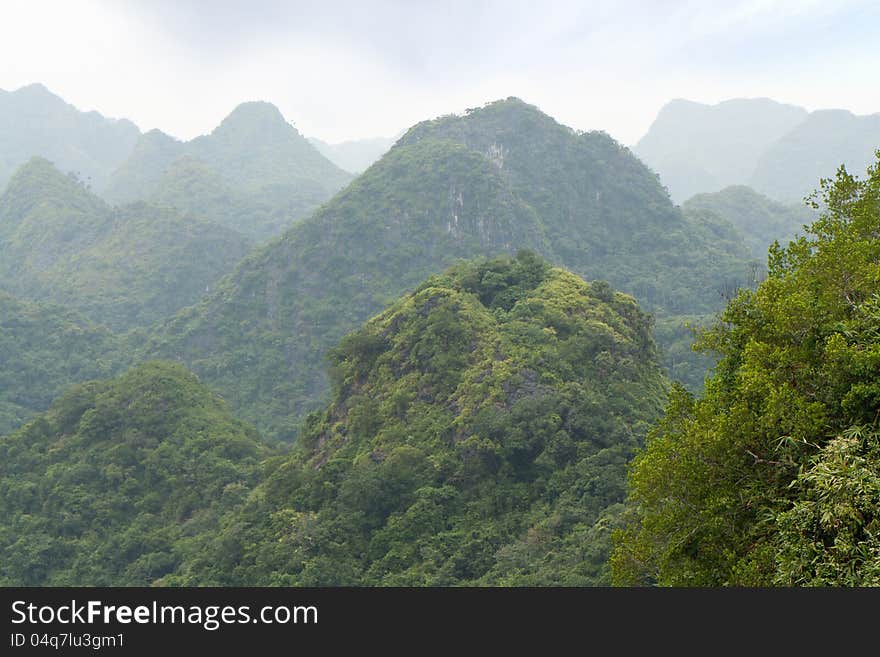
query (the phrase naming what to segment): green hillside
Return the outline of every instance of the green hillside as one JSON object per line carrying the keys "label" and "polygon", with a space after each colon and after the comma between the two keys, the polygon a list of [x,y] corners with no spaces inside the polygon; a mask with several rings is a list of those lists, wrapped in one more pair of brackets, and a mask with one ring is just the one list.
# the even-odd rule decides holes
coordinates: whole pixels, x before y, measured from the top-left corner
{"label": "green hillside", "polygon": [[182,360],[228,399],[240,414],[271,434],[292,439],[304,414],[320,405],[328,390],[321,355],[343,335],[426,277],[460,258],[515,252],[528,247],[586,277],[601,278],[636,296],[647,309],[663,316],[710,313],[722,305],[723,296],[750,280],[745,248],[726,222],[689,221],[671,203],[654,176],[627,150],[602,133],[577,134],[517,99],[489,104],[463,117],[449,117],[414,127],[392,150],[319,211],[243,261],[212,295],[159,328],[148,351],[149,355]]}
{"label": "green hillside", "polygon": [[62,175],[49,161],[36,157],[18,170],[0,199],[0,288],[20,297],[70,306],[94,321],[118,329],[146,326],[198,300],[248,252],[250,244],[243,236],[223,226],[142,203],[113,208],[86,189],[75,177]]}
{"label": "green hillside", "polygon": [[803,226],[811,224],[815,217],[815,212],[803,203],[786,205],[771,199],[745,186],[738,185],[729,187],[714,193],[698,194],[687,200],[682,206],[683,211],[691,216],[700,211],[711,211],[732,224],[742,235],[753,257],[763,262],[766,258],[769,246],[776,240],[785,245],[798,234],[804,234]]}
{"label": "green hillside", "polygon": [[4,435],[17,428],[37,413],[46,410],[52,401],[71,383],[109,376],[118,370],[125,354],[119,340],[105,328],[92,324],[73,311],[62,307],[25,302],[0,291],[0,435]]}
{"label": "green hillside", "polygon": [[290,124],[273,105],[263,102],[248,102],[240,105],[211,133],[186,142],[179,142],[158,131],[152,131],[141,138],[129,157],[114,173],[104,193],[105,197],[116,203],[145,200],[189,212],[237,231],[254,240],[263,241],[282,232],[296,220],[308,215],[351,180],[352,176],[329,161]]}
{"label": "green hillside", "polygon": [[587,278],[601,278],[634,295],[652,312],[676,314],[717,309],[717,303],[711,294],[728,284],[743,283],[745,253],[736,235],[725,234],[725,227],[691,223],[674,207],[654,175],[632,153],[602,132],[578,133],[516,98],[495,102],[462,117],[450,116],[416,125],[398,143],[411,145],[427,138],[452,140],[492,161],[517,196],[535,210],[544,225],[552,253],[556,260]]}
{"label": "green hillside", "polygon": [[277,585],[584,585],[608,583],[609,534],[623,505],[626,462],[662,406],[667,386],[656,359],[649,321],[632,299],[599,282],[590,284],[523,251],[517,257],[463,263],[433,277],[341,341],[330,353],[334,395],[328,409],[313,415],[292,456],[278,462],[242,510],[226,517],[221,534],[166,583]]}
{"label": "green hillside", "polygon": [[149,585],[179,569],[201,534],[215,534],[219,517],[244,501],[259,472],[259,462],[269,454],[252,429],[232,417],[226,406],[180,365],[155,362],[140,366],[115,379],[88,383],[71,388],[46,412],[12,435],[0,438],[0,552],[0,585],[51,586],[78,585]]}
{"label": "green hillside", "polygon": [[176,159],[184,155],[185,145],[172,137],[154,128],[141,136],[134,145],[125,160],[114,170],[110,179],[101,192],[103,197],[114,203],[123,203],[150,198],[156,191],[162,180],[164,172]]}

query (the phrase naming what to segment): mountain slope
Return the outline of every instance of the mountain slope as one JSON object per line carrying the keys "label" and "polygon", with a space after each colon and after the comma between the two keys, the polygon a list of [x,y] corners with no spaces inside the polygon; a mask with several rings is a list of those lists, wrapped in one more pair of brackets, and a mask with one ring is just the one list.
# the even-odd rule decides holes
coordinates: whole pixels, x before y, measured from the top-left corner
{"label": "mountain slope", "polygon": [[141,203],[117,208],[110,207],[70,176],[64,176],[45,159],[35,158],[17,172],[0,200],[0,287],[25,298],[68,305],[81,311],[91,319],[117,329],[149,324],[197,300],[248,251],[249,243],[240,235],[227,228]]}
{"label": "mountain slope", "polygon": [[201,217],[223,224],[256,240],[264,240],[280,233],[296,219],[307,215],[351,180],[351,176],[321,155],[270,103],[248,102],[240,105],[211,133],[183,143],[155,131],[144,135],[128,159],[114,173],[105,193],[106,198],[118,203],[142,200],[158,202],[180,210],[195,212]]}
{"label": "mountain slope", "polygon": [[760,157],[749,183],[757,190],[773,198],[788,202],[801,202],[803,198],[817,189],[819,179],[828,176],[842,164],[851,172],[858,173],[865,170],[874,159],[874,152],[880,148],[880,113],[867,116],[857,116],[845,110],[824,110],[811,113],[801,124],[771,145]]}
{"label": "mountain slope", "polygon": [[682,210],[690,216],[699,211],[711,211],[732,224],[742,235],[754,258],[762,260],[766,259],[768,248],[775,241],[785,244],[799,234],[803,234],[803,226],[810,224],[814,218],[814,211],[804,205],[786,205],[773,200],[745,186],[730,186],[718,192],[695,195],[682,204]]}
{"label": "mountain slope", "polygon": [[149,353],[182,360],[217,388],[244,416],[291,437],[303,413],[312,409],[327,389],[322,353],[345,333],[435,270],[476,253],[513,252],[520,244],[542,244],[542,226],[532,210],[517,200],[491,164],[460,146],[447,142],[435,142],[393,151],[313,216],[291,228],[284,236],[248,256],[209,298],[163,325],[153,341]]}
{"label": "mountain slope", "polygon": [[148,585],[177,569],[198,534],[216,531],[219,516],[244,500],[257,475],[259,460],[269,454],[252,429],[232,417],[225,405],[178,364],[146,363],[113,380],[93,382],[74,387],[55,402],[50,410],[12,435],[0,439],[0,513],[5,520],[0,526],[0,584],[7,586],[114,585]]}
{"label": "mountain slope", "polygon": [[[425,277],[458,259],[531,248],[586,276],[602,278],[640,298],[647,308],[659,313],[712,312],[720,303],[722,293],[747,281],[746,250],[722,225],[689,222],[670,202],[652,174],[627,151],[602,134],[578,135],[517,99],[492,104],[465,117],[444,119],[415,126],[392,150],[316,214],[292,227],[284,236],[249,256],[215,293],[158,329],[147,353],[184,362],[229,399],[238,412],[271,434],[292,437],[305,411],[315,408],[327,390],[321,354],[339,338]],[[475,148],[447,139],[465,133]],[[552,164],[551,153],[560,152],[563,164]]]}
{"label": "mountain slope", "polygon": [[510,98],[489,104],[462,117],[450,116],[418,124],[403,136],[398,144],[412,144],[426,138],[452,139],[493,162],[517,196],[533,208],[543,221],[552,253],[557,261],[588,279],[601,278],[638,297],[641,303],[652,312],[678,313],[717,308],[717,301],[709,295],[692,292],[719,289],[718,283],[742,279],[741,261],[746,255],[737,237],[726,233],[726,227],[692,223],[675,208],[654,176],[631,152],[602,132],[578,133],[518,99]]}
{"label": "mountain slope", "polygon": [[33,84],[11,92],[0,90],[0,191],[4,188],[15,170],[34,156],[42,156],[55,162],[63,172],[72,172],[95,189],[102,188],[112,170],[125,159],[140,135],[139,129],[130,121],[108,119],[95,112],[81,112],[39,84]]}
{"label": "mountain slope", "polygon": [[63,307],[26,302],[0,291],[0,435],[4,435],[19,427],[36,413],[46,410],[54,399],[70,384],[87,380],[106,377],[116,372],[124,360],[124,353],[120,341],[106,328],[93,325],[75,312]]}
{"label": "mountain slope", "polygon": [[278,465],[241,511],[225,519],[223,538],[200,550],[174,583],[306,585],[583,585],[607,583],[608,536],[623,500],[626,463],[665,398],[665,386],[650,333],[650,322],[633,300],[602,283],[588,284],[571,273],[550,267],[530,252],[515,257],[464,263],[433,277],[341,341],[331,353],[335,394],[327,410],[313,416],[293,455]]}
{"label": "mountain slope", "polygon": [[697,193],[717,191],[727,186],[746,183],[753,173],[758,160],[768,147],[807,118],[806,110],[794,106],[781,104],[766,98],[728,100],[712,106],[685,100],[674,100],[663,107],[649,130],[634,147],[635,153],[657,173],[675,201],[680,202]]}
{"label": "mountain slope", "polygon": [[185,144],[154,128],[140,137],[125,160],[114,170],[107,184],[101,191],[103,197],[114,203],[125,203],[150,198],[160,184],[165,171],[178,158],[184,155]]}

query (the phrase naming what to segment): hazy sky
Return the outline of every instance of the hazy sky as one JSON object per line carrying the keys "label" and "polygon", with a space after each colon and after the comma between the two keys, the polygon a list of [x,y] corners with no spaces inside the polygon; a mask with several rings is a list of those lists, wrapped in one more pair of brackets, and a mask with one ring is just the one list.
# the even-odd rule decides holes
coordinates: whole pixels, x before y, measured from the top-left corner
{"label": "hazy sky", "polygon": [[674,97],[713,103],[733,97],[768,97],[813,109],[842,107],[861,115],[880,111],[880,4],[876,0],[626,1],[423,1],[141,0],[0,0],[0,88],[8,90],[39,81],[79,108],[131,119],[143,129],[158,128],[185,140],[212,130],[240,101],[259,99],[273,102],[302,133],[331,141],[374,136],[391,136],[418,121],[513,95],[536,105],[566,125],[585,130],[602,129],[629,146],[646,131],[660,107]]}

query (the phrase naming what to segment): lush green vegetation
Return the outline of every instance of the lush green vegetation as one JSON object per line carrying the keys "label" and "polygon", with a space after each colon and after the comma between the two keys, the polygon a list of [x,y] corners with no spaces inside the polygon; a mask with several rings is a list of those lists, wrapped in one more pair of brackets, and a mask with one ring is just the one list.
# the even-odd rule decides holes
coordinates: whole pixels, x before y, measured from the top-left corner
{"label": "lush green vegetation", "polygon": [[[741,186],[693,197],[678,209],[656,175],[605,133],[573,131],[516,98],[415,125],[379,161],[330,199],[350,177],[323,158],[270,104],[246,102],[211,134],[183,144],[157,131],[142,136],[106,191],[114,199],[148,199],[113,208],[77,177],[36,156],[16,171],[0,203],[0,585],[782,585],[880,585],[880,159],[861,181],[841,168],[813,199],[811,211],[783,205]],[[708,107],[676,102],[652,132],[663,147],[665,128],[701,130],[726,115],[735,125],[694,152],[690,181],[743,175],[769,143],[790,147],[811,167],[808,133],[787,123],[826,121],[828,157],[836,153],[838,112],[809,114],[765,100]],[[54,102],[41,87],[0,95],[0,123],[23,107],[75,123],[74,137],[51,151],[86,163],[101,178],[130,130]],[[744,148],[712,169],[702,158],[728,140]],[[0,135],[12,158],[41,140],[6,134]],[[743,141],[750,119],[769,112],[774,118]],[[260,240],[284,232],[252,252],[243,233]],[[871,120],[860,121],[847,139],[853,146]],[[75,137],[88,124],[94,144]]]}
{"label": "lush green vegetation", "polygon": [[251,102],[240,105],[210,134],[185,143],[179,142],[156,130],[143,136],[128,158],[113,174],[105,195],[114,202],[150,201],[218,223],[260,242],[279,234],[296,220],[308,215],[351,180],[351,176],[325,158],[269,103]]}
{"label": "lush green vegetation", "polygon": [[[429,275],[464,257],[487,256],[529,248],[587,278],[600,278],[634,296],[661,319],[714,312],[741,285],[752,280],[747,252],[734,228],[713,216],[690,220],[673,206],[654,175],[624,148],[602,133],[578,134],[517,99],[507,99],[459,117],[447,117],[415,126],[378,162],[318,212],[245,260],[206,300],[161,326],[147,353],[152,356],[182,360],[228,399],[237,411],[270,435],[292,440],[305,413],[318,407],[329,390],[321,361],[323,353],[346,333]],[[703,377],[698,364],[689,367],[688,381],[698,387]],[[681,321],[669,332],[679,341],[684,334]]]}
{"label": "lush green vegetation", "polygon": [[116,379],[76,385],[54,402],[50,410],[0,442],[0,585],[151,585],[176,572],[208,533],[214,537],[220,516],[244,502],[259,473],[259,464],[269,453],[252,429],[232,417],[227,407],[180,365],[156,362],[140,365]]}
{"label": "lush green vegetation", "polygon": [[109,376],[118,370],[125,356],[120,340],[103,327],[95,326],[74,312],[63,307],[25,302],[0,291],[0,436],[10,432],[38,412],[44,411],[66,386],[72,383]]}
{"label": "lush green vegetation", "polygon": [[773,200],[745,186],[730,186],[718,192],[699,194],[687,200],[682,206],[683,211],[691,217],[705,211],[713,212],[733,225],[741,234],[753,257],[762,263],[766,261],[768,247],[776,241],[784,245],[804,231],[804,226],[811,224],[816,216],[815,211],[803,203],[786,205]]}
{"label": "lush green vegetation", "polygon": [[17,172],[0,199],[0,287],[19,297],[65,305],[77,310],[90,319],[116,329],[146,326],[200,299],[249,250],[249,242],[239,234],[222,226],[141,203],[113,209],[86,189],[74,176],[62,174],[43,158],[34,158]]}
{"label": "lush green vegetation", "polygon": [[754,292],[743,291],[730,302],[718,325],[702,337],[703,346],[721,355],[704,395],[697,399],[680,389],[674,390],[664,418],[649,435],[646,448],[637,458],[630,478],[631,509],[625,528],[619,533],[613,563],[617,582],[674,585],[880,585],[880,453],[877,422],[880,415],[880,236],[880,169],[876,164],[861,181],[841,168],[834,180],[825,180],[816,206],[824,209],[807,234],[786,247],[771,248],[768,278]]}
{"label": "lush green vegetation", "polygon": [[227,516],[221,533],[169,584],[361,585],[579,585],[608,583],[609,538],[624,499],[626,462],[664,403],[666,383],[656,359],[650,321],[633,300],[600,281],[588,284],[569,272],[553,268],[530,252],[515,257],[463,263],[429,280],[343,340],[329,354],[335,395],[327,410],[313,414],[291,457],[278,461],[242,510]]}
{"label": "lush green vegetation", "polygon": [[579,133],[561,125],[532,106],[513,98],[489,104],[462,117],[451,116],[420,123],[404,135],[399,144],[415,144],[424,139],[447,139],[460,143],[494,163],[514,194],[537,213],[546,232],[550,257],[588,279],[601,278],[637,297],[647,310],[663,315],[719,310],[718,294],[748,283],[747,255],[739,235],[724,222],[713,222],[709,216],[692,222],[675,208],[654,175],[628,150],[602,132]]}

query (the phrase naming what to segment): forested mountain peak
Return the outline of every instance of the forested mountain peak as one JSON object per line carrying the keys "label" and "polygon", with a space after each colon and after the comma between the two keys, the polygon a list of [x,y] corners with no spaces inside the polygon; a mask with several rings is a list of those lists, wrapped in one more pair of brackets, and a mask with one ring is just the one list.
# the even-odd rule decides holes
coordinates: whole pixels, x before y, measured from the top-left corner
{"label": "forested mountain peak", "polygon": [[160,327],[150,347],[152,355],[182,360],[218,388],[243,415],[273,435],[293,437],[304,412],[315,407],[327,390],[321,355],[336,340],[424,278],[461,258],[496,255],[528,247],[589,279],[603,279],[638,298],[645,308],[661,315],[710,312],[719,306],[722,292],[746,281],[745,247],[709,219],[691,223],[669,200],[654,175],[626,149],[602,133],[578,134],[522,101],[510,98],[460,116],[448,116],[416,125],[382,158],[312,216],[293,226],[279,239],[249,256],[213,295]]}
{"label": "forested mountain peak", "polygon": [[186,217],[173,209],[157,207],[144,202],[113,208],[90,191],[73,174],[63,174],[44,158],[33,158],[16,173],[0,200],[0,288],[26,299],[67,305],[93,320],[118,329],[149,324],[197,300],[249,250],[248,239],[228,228],[196,218]]}
{"label": "forested mountain peak", "polygon": [[142,364],[115,379],[76,385],[54,402],[51,409],[12,435],[0,438],[0,514],[5,519],[0,528],[0,585],[124,585],[149,585],[178,568],[199,533],[215,534],[219,516],[242,502],[256,479],[259,461],[270,453],[253,429],[234,418],[225,404],[178,364],[153,362]]}
{"label": "forested mountain peak", "polygon": [[21,165],[37,154],[54,162],[62,172],[74,172],[96,189],[102,189],[111,171],[125,159],[140,135],[140,131],[131,121],[124,119],[109,119],[94,111],[82,112],[50,91],[43,84],[32,84],[14,91],[0,93],[0,189],[4,186],[11,174]]}
{"label": "forested mountain peak", "polygon": [[538,211],[545,223],[559,234],[574,238],[579,247],[595,249],[596,245],[585,244],[584,231],[591,233],[610,220],[608,208],[635,202],[646,204],[648,212],[637,218],[625,212],[614,218],[615,223],[632,218],[642,224],[658,221],[664,222],[675,218],[674,209],[655,177],[628,149],[603,132],[580,133],[559,123],[536,107],[514,96],[467,110],[464,115],[450,115],[417,124],[398,141],[398,146],[429,138],[454,140],[480,153],[503,171],[517,192]]}
{"label": "forested mountain peak", "polygon": [[51,162],[43,157],[35,156],[17,169],[0,198],[0,235],[25,216],[38,204],[49,204],[59,208],[73,208],[85,212],[100,212],[106,210],[106,204],[87,190],[83,183],[73,174],[64,174]]}
{"label": "forested mountain peak", "polygon": [[53,114],[74,116],[78,114],[88,118],[94,123],[104,122],[118,126],[121,130],[131,133],[141,132],[133,122],[125,118],[108,118],[93,110],[86,112],[82,112],[53,92],[42,83],[36,82],[24,86],[12,92],[7,92],[0,89],[8,100],[17,100],[27,107],[28,111],[31,115],[43,114],[47,116]]}
{"label": "forested mountain peak", "polygon": [[106,192],[107,197],[116,202],[139,200],[153,201],[229,227],[255,240],[265,240],[280,233],[294,222],[310,213],[351,180],[352,176],[329,161],[284,118],[278,108],[268,102],[254,101],[240,104],[210,133],[186,142],[180,142],[158,131],[152,131],[141,138],[124,164],[115,171]]}
{"label": "forested mountain peak", "polygon": [[431,120],[421,122],[409,129],[397,143],[401,145],[415,142],[428,137],[450,139],[462,142],[470,148],[486,152],[499,168],[504,166],[504,142],[514,145],[520,144],[526,133],[532,146],[541,146],[542,139],[554,134],[574,137],[575,131],[558,123],[535,106],[515,97],[508,98],[490,102],[479,108],[470,108],[461,115],[450,114]]}
{"label": "forested mountain peak", "polygon": [[103,192],[103,196],[112,202],[121,203],[150,198],[156,191],[168,166],[185,152],[185,144],[157,129],[153,129],[140,137],[127,158],[113,173],[107,187]]}
{"label": "forested mountain peak", "polygon": [[292,124],[288,123],[275,105],[262,101],[250,101],[238,105],[210,134],[195,138],[188,144],[190,153],[215,166],[221,174],[237,184],[256,185],[274,181],[284,182],[284,177],[307,174],[313,177],[328,176],[341,181],[349,181],[351,176],[334,165],[322,155],[297,130]]}
{"label": "forested mountain peak", "polygon": [[12,92],[3,91],[3,94],[15,94],[23,98],[31,99],[50,100],[63,103],[64,102],[60,97],[52,93],[43,83],[35,82],[21,87]]}
{"label": "forested mountain peak", "polygon": [[142,134],[135,149],[156,147],[160,148],[165,147],[169,147],[173,144],[180,145],[182,142],[156,128]]}
{"label": "forested mountain peak", "polygon": [[226,133],[249,137],[257,138],[271,135],[273,130],[299,134],[295,127],[286,121],[279,109],[274,104],[264,101],[247,101],[238,105],[220,124],[211,134],[217,136]]}
{"label": "forested mountain peak", "polygon": [[[429,279],[344,339],[330,353],[335,395],[326,411],[313,415],[293,455],[277,466],[240,514],[223,523],[230,534],[189,564],[190,578],[173,583],[311,585],[578,585],[606,583],[610,532],[622,507],[626,462],[665,398],[665,382],[658,365],[648,320],[633,300],[603,283],[588,283],[526,251],[515,256],[461,263]],[[230,541],[242,549],[235,554],[223,549]]]}

